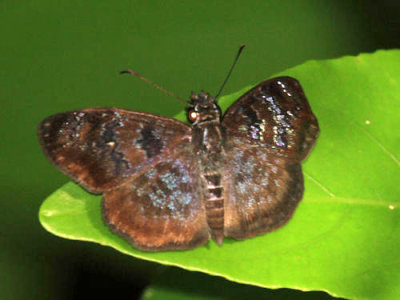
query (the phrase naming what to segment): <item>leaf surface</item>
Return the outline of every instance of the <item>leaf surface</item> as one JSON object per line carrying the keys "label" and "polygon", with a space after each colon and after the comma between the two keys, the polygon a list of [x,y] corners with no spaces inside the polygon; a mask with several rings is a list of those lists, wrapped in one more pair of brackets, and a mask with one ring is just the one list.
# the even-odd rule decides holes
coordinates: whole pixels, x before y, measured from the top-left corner
{"label": "leaf surface", "polygon": [[[94,242],[112,247],[123,253],[144,259],[219,276],[241,283],[271,288],[293,288],[303,290],[323,290],[333,295],[350,298],[365,299],[400,299],[400,224],[400,50],[392,50],[323,61],[311,61],[276,75],[287,75],[297,78],[302,85],[320,125],[321,133],[316,146],[304,166],[306,193],[290,223],[280,229],[266,235],[242,241],[226,240],[221,248],[213,242],[194,250],[179,252],[146,253],[134,249],[126,242],[110,232],[102,222],[100,208],[100,197],[89,194],[73,183],[68,183],[46,199],[40,210],[40,221],[47,230],[54,234],[65,238]],[[251,87],[247,87],[234,94],[221,98],[220,103],[223,110]],[[183,112],[178,118],[184,120]]]}

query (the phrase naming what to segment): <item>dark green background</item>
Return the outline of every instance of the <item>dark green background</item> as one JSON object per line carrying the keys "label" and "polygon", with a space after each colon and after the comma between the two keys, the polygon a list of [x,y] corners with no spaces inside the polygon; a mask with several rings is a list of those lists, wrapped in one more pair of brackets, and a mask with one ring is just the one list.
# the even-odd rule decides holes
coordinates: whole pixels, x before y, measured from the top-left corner
{"label": "dark green background", "polygon": [[[183,108],[182,104],[140,81],[129,76],[118,76],[120,70],[130,67],[186,98],[191,90],[198,91],[202,89],[214,93],[219,89],[240,43],[247,46],[224,92],[228,94],[250,84],[260,81],[277,72],[311,59],[323,59],[374,51],[381,48],[392,48],[400,46],[400,3],[396,1],[306,1],[295,0],[251,1],[52,1],[3,0],[0,4],[1,49],[0,88],[1,109],[0,114],[0,184],[0,289],[1,299],[62,299],[81,298],[87,295],[100,298],[127,292],[135,299],[149,279],[164,269],[152,263],[142,262],[97,245],[60,239],[51,235],[41,228],[37,218],[37,213],[42,200],[54,190],[68,180],[47,162],[40,150],[36,136],[36,126],[41,119],[56,112],[86,107],[111,106],[141,110],[172,116]],[[280,299],[289,298],[288,294],[307,299],[320,298],[322,293],[273,292]],[[259,288],[251,288],[256,294],[261,292]]]}

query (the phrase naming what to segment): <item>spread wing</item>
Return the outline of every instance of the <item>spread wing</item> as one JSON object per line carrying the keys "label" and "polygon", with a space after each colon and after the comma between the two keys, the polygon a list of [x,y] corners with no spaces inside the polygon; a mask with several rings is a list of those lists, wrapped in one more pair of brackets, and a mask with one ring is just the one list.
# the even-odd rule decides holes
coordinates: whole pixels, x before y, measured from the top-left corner
{"label": "spread wing", "polygon": [[318,122],[313,114],[302,89],[297,80],[289,77],[280,77],[263,82],[245,94],[230,107],[224,115],[223,124],[226,134],[226,154],[224,178],[225,196],[224,209],[225,213],[224,228],[225,236],[241,239],[247,238],[273,230],[281,226],[290,219],[298,203],[301,199],[304,191],[303,178],[300,162],[308,155],[314,144],[319,132]]}
{"label": "spread wing", "polygon": [[225,199],[224,208],[225,215],[224,224],[224,235],[237,239],[244,239],[273,230],[281,226],[289,220],[302,197],[304,189],[302,172],[300,163],[290,161],[283,157],[276,155],[264,148],[254,147],[248,147],[238,139],[234,139],[231,143],[231,148],[227,153],[225,165],[224,188]]}
{"label": "spread wing", "polygon": [[106,192],[103,196],[103,217],[107,225],[115,232],[123,237],[135,247],[145,251],[176,250],[190,249],[204,244],[209,240],[210,236],[206,218],[204,203],[200,189],[201,185],[198,165],[193,159],[192,148],[187,146],[182,147],[178,145],[170,156],[139,176],[112,191]]}
{"label": "spread wing", "polygon": [[43,150],[49,160],[62,171],[89,191],[95,193],[101,193],[115,188],[148,170],[169,155],[169,151],[178,143],[182,145],[190,144],[191,136],[191,128],[185,124],[173,119],[151,114],[113,108],[95,108],[62,113],[51,116],[42,121],[39,126],[38,135]]}
{"label": "spread wing", "polygon": [[225,113],[222,124],[226,129],[228,138],[239,137],[251,144],[256,144],[267,147],[273,151],[278,155],[282,155],[292,160],[299,161],[303,160],[309,153],[319,133],[318,121],[312,112],[304,93],[299,83],[296,79],[289,77],[278,77],[266,81],[255,87],[245,94],[231,106]]}

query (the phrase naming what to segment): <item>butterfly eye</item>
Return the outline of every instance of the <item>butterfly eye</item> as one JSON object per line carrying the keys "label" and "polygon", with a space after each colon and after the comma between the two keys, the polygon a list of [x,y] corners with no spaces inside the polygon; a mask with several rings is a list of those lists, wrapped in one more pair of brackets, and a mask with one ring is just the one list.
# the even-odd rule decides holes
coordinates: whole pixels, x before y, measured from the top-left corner
{"label": "butterfly eye", "polygon": [[195,122],[197,119],[199,115],[198,112],[197,112],[193,110],[191,111],[189,111],[188,116],[188,118],[190,122]]}

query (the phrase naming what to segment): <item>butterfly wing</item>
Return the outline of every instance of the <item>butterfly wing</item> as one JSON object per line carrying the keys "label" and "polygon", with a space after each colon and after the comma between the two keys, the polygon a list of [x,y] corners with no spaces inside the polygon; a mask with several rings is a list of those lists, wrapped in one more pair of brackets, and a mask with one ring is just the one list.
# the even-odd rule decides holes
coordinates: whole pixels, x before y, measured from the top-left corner
{"label": "butterfly wing", "polygon": [[273,230],[281,226],[289,220],[302,196],[304,191],[302,170],[300,163],[290,161],[283,157],[272,155],[263,148],[249,147],[239,140],[235,140],[231,142],[232,149],[227,153],[225,164],[224,189],[225,200],[224,205],[225,218],[224,223],[224,235],[238,239],[244,239]]}
{"label": "butterfly wing", "polygon": [[135,247],[145,251],[179,250],[194,248],[207,242],[210,237],[206,217],[204,203],[200,189],[201,187],[198,165],[193,158],[191,147],[177,145],[173,153],[168,157],[136,178],[126,183],[115,190],[107,192],[103,195],[103,217],[106,223],[112,230],[126,239]]}
{"label": "butterfly wing", "polygon": [[224,182],[225,199],[224,206],[225,215],[224,226],[224,235],[238,239],[243,239],[273,230],[281,226],[289,220],[302,196],[304,191],[303,178],[300,162],[307,156],[314,144],[319,132],[318,123],[299,84],[295,79],[288,77],[280,77],[263,82],[245,94],[230,107],[224,115],[223,124],[226,134],[226,152]]}
{"label": "butterfly wing", "polygon": [[170,146],[177,143],[190,144],[191,130],[189,126],[177,120],[151,114],[113,108],[94,108],[62,113],[51,116],[40,123],[38,131],[39,139],[43,150],[49,160],[62,171],[89,191],[95,193],[99,193],[113,189],[151,168],[169,154]]}
{"label": "butterfly wing", "polygon": [[296,79],[289,77],[279,77],[265,81],[252,89],[237,100],[226,112],[223,119],[223,125],[226,129],[227,135],[230,138],[234,136],[239,137],[251,144],[266,146],[278,155],[282,155],[292,160],[299,161],[303,160],[309,153],[319,133],[318,121],[312,112],[304,93],[299,83]]}

